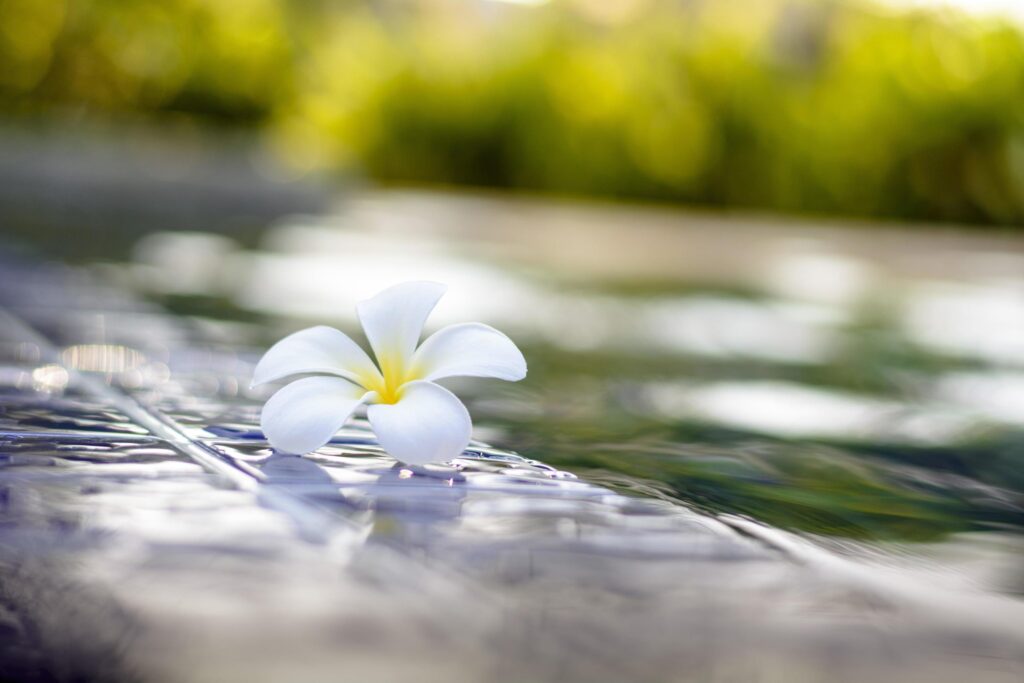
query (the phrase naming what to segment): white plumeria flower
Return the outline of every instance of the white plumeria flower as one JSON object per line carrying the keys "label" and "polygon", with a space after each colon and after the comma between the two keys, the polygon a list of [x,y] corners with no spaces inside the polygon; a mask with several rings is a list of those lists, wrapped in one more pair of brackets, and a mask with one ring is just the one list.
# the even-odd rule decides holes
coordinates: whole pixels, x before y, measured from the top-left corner
{"label": "white plumeria flower", "polygon": [[296,375],[316,375],[291,382],[272,396],[262,409],[261,426],[271,445],[279,451],[296,454],[310,453],[328,442],[361,404],[368,404],[367,417],[382,447],[398,460],[412,465],[446,461],[458,456],[469,443],[472,425],[467,409],[455,395],[434,381],[453,376],[491,377],[515,382],[527,376],[526,360],[515,344],[501,332],[481,323],[454,324],[440,329],[417,347],[425,321],[447,288],[434,282],[411,282],[394,286],[357,305],[358,317],[375,355],[377,364],[349,336],[326,325],[308,328],[284,338],[269,349],[254,369],[253,386]]}

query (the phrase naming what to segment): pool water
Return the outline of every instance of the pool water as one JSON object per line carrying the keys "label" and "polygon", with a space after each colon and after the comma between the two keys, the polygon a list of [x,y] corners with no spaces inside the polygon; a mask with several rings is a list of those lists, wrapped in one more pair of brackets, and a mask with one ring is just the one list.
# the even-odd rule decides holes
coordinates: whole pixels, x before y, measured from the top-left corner
{"label": "pool water", "polygon": [[[330,216],[296,216],[265,229],[256,245],[205,232],[155,234],[85,262],[10,249],[0,257],[0,641],[0,680],[318,681],[322,680],[621,681],[1019,680],[1024,668],[1024,575],[1020,570],[1024,498],[1024,254],[1010,238],[839,229],[656,211],[414,193],[373,193],[349,197]],[[273,388],[248,389],[253,364],[270,342],[303,325],[326,322],[356,335],[353,302],[405,278],[445,280],[451,288],[431,323],[483,320],[509,332],[525,351],[531,374],[519,384],[470,379],[451,383],[473,413],[476,442],[451,463],[408,469],[384,454],[360,418],[306,458],[273,454],[259,432],[259,409]]]}

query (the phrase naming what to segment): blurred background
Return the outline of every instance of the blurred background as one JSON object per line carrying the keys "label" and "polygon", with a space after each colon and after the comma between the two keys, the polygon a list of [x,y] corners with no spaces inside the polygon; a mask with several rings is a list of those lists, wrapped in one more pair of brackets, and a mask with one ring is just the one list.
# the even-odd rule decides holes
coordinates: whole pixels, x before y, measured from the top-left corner
{"label": "blurred background", "polygon": [[1024,216],[1024,51],[1019,4],[1006,0],[760,0],[754,4],[695,0],[171,0],[159,4],[118,0],[4,0],[0,50],[0,114],[14,128],[35,131],[93,126],[118,138],[127,124],[216,145],[241,137],[282,163],[282,173],[401,183],[485,187],[807,213],[1018,226]]}
{"label": "blurred background", "polygon": [[[606,483],[828,537],[899,541],[996,538],[1018,551],[1024,511],[1024,11],[1013,1],[762,0],[744,3],[691,0],[402,0],[367,2],[275,0],[47,0],[0,0],[0,216],[5,240],[89,269],[188,318],[220,325],[231,344],[255,354],[282,334],[317,321],[356,331],[353,303],[396,281],[425,278],[447,282],[452,292],[431,324],[482,319],[510,332],[526,350],[532,374],[521,386],[486,387],[473,403],[480,437]],[[999,579],[1005,590],[1024,588],[1019,569]]]}

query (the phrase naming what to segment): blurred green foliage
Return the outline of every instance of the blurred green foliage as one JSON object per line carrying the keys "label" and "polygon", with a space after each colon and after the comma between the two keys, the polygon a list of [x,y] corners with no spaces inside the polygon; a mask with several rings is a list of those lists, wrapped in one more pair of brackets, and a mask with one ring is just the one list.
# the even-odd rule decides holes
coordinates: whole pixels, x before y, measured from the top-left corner
{"label": "blurred green foliage", "polygon": [[101,116],[185,116],[201,120],[255,126],[299,169],[355,170],[385,181],[455,183],[764,208],[918,219],[1020,224],[1024,218],[1024,33],[1010,22],[933,11],[897,10],[864,0],[760,0],[754,3],[663,0],[557,0],[531,7],[458,0],[347,2],[283,0],[49,0],[0,0],[0,99],[5,114],[22,117],[58,111]]}

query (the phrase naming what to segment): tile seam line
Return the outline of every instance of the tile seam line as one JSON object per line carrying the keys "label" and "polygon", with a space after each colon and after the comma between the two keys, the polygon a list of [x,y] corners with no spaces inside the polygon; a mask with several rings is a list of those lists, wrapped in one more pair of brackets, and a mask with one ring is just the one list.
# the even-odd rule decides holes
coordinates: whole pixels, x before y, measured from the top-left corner
{"label": "tile seam line", "polygon": [[57,347],[43,335],[6,309],[0,309],[0,314],[8,325],[18,330],[23,336],[39,346],[48,361],[59,364],[87,392],[116,408],[157,437],[180,447],[200,450],[188,454],[209,470],[224,477],[241,488],[250,488],[256,483],[255,478],[221,459],[193,440],[178,429],[154,414],[135,399],[97,379],[68,366],[62,362]]}
{"label": "tile seam line", "polygon": [[227,461],[207,446],[193,439],[170,422],[169,418],[150,409],[136,399],[96,378],[69,367],[61,359],[55,344],[37,330],[5,308],[0,307],[0,325],[17,330],[26,340],[38,345],[43,356],[49,361],[60,365],[91,395],[105,401],[151,432],[152,436],[172,444],[205,469],[221,478],[237,489],[257,493],[307,531],[322,529],[326,520],[348,524],[345,519],[286,491],[270,486],[262,486],[259,477]]}

